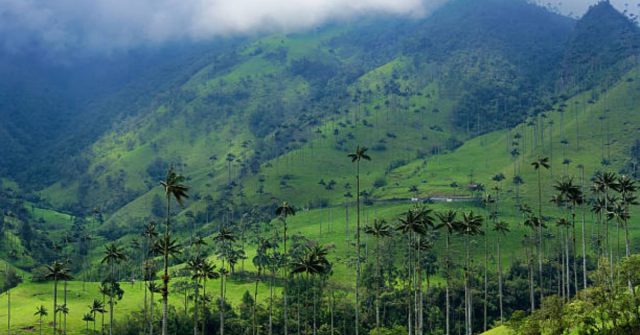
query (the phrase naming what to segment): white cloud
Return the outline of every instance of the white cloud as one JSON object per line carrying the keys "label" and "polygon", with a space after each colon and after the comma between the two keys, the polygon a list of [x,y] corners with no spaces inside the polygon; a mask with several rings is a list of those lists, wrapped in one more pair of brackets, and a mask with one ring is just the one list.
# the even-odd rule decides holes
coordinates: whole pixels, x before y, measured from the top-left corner
{"label": "white cloud", "polygon": [[201,39],[223,35],[248,33],[258,31],[289,31],[316,26],[330,19],[343,19],[367,13],[385,13],[412,16],[423,15],[444,0],[229,0],[19,0],[0,0],[0,37],[5,48],[20,49],[34,44],[52,50],[72,48],[102,49],[125,48],[137,43],[153,43],[179,39]]}
{"label": "white cloud", "polygon": [[[407,16],[422,16],[448,0],[0,0],[0,47],[10,50],[19,50],[31,47],[43,48],[50,52],[85,49],[98,51],[124,49],[134,45],[159,43],[171,40],[193,39],[197,40],[223,35],[276,31],[292,31],[316,26],[332,19],[345,19],[369,13],[384,13]],[[597,0],[564,0],[560,6],[565,14],[570,12],[581,14]],[[624,0],[611,0],[620,10],[624,9]]]}

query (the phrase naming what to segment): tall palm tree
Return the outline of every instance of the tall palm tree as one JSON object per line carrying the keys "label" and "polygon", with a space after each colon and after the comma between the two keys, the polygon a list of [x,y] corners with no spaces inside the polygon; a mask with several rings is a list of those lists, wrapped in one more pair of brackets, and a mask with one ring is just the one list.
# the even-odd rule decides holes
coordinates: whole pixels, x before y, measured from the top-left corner
{"label": "tall palm tree", "polygon": [[48,313],[47,308],[43,305],[39,306],[41,307],[37,307],[36,311],[34,314],[34,316],[38,316],[39,320],[39,334],[42,335],[42,328],[43,318],[48,315]]}
{"label": "tall palm tree", "polygon": [[[303,254],[297,256],[291,263],[291,275],[300,274],[306,274],[307,283],[311,283],[312,277],[329,273],[331,270],[331,265],[327,258],[328,250],[326,247],[317,245],[306,246]],[[315,283],[312,283],[311,289],[313,293],[313,335],[317,335],[316,310],[317,299],[316,298],[316,293],[317,289]]]}
{"label": "tall palm tree", "polygon": [[[542,213],[542,177],[541,172],[543,168],[548,170],[551,166],[548,157],[540,157],[531,164],[537,173],[538,195],[538,217],[541,221],[545,221]],[[543,234],[542,232],[544,227],[541,223],[538,227],[537,236],[538,269],[540,296],[540,302],[542,302],[544,296],[543,271],[543,249],[542,244]]]}
{"label": "tall palm tree", "polygon": [[175,199],[179,205],[183,206],[183,200],[188,198],[188,193],[189,188],[183,184],[185,178],[177,173],[172,166],[170,167],[167,173],[165,180],[161,182],[166,198],[166,221],[164,239],[165,240],[164,247],[162,251],[163,257],[163,274],[162,279],[163,283],[162,290],[162,335],[168,335],[167,331],[168,321],[168,302],[169,280],[168,268],[169,250],[166,249],[170,243],[170,218],[171,198]]}
{"label": "tall palm tree", "polygon": [[465,262],[464,275],[465,297],[465,317],[466,331],[467,335],[473,335],[472,324],[472,309],[473,303],[472,294],[469,281],[470,271],[470,238],[483,233],[482,228],[483,220],[482,216],[475,215],[473,211],[463,214],[462,220],[458,222],[457,231],[464,236],[465,242]]}
{"label": "tall palm tree", "polygon": [[407,327],[409,335],[412,335],[414,328],[412,300],[413,283],[412,278],[414,271],[413,254],[412,249],[416,234],[426,234],[426,229],[423,225],[420,216],[420,212],[416,209],[409,209],[399,220],[396,229],[406,236],[407,240],[407,251],[406,256],[407,274],[405,284],[407,311],[408,309],[407,319],[408,323]]}
{"label": "tall palm tree", "polygon": [[62,304],[57,306],[57,313],[60,313],[60,323],[62,323],[63,317],[69,314],[69,309],[67,305],[66,304]]}
{"label": "tall palm tree", "polygon": [[[577,268],[576,259],[577,254],[576,250],[577,246],[576,239],[576,230],[575,232],[577,214],[576,209],[584,203],[584,196],[580,187],[573,184],[571,177],[567,180],[561,182],[559,186],[561,186],[559,190],[564,198],[565,197],[570,207],[572,220],[571,222],[572,228],[572,244],[574,276],[574,290],[578,292]],[[586,282],[586,272],[583,276],[583,282]],[[583,249],[583,257],[586,257],[586,253]]]}
{"label": "tall palm tree", "polygon": [[83,316],[82,320],[86,322],[86,334],[89,334],[89,322],[95,321],[95,320],[91,313],[87,313]]}
{"label": "tall palm tree", "polygon": [[103,314],[106,313],[106,310],[103,303],[99,300],[98,299],[94,299],[93,303],[89,307],[91,315],[92,313],[93,319],[93,332],[95,335],[96,331],[96,325],[97,313]]}
{"label": "tall palm tree", "polygon": [[[294,216],[296,212],[294,207],[285,201],[276,209],[275,213],[278,218],[282,221],[283,225],[283,243],[284,251],[282,255],[283,261],[285,265],[287,262],[287,232],[288,228],[287,223],[287,218],[290,216]],[[284,278],[283,302],[284,304],[283,308],[284,316],[284,335],[288,335],[288,282],[289,274],[285,273]]]}
{"label": "tall palm tree", "polygon": [[149,222],[145,227],[142,235],[144,238],[143,249],[143,261],[142,266],[144,286],[144,312],[145,324],[149,325],[147,290],[148,281],[152,279],[155,273],[155,263],[152,258],[152,254],[154,253],[154,246],[159,235],[156,229],[156,224],[153,222]]}
{"label": "tall palm tree", "polygon": [[348,155],[352,162],[356,164],[356,274],[355,297],[355,335],[359,335],[359,297],[360,267],[360,250],[361,246],[360,237],[360,162],[363,160],[369,161],[372,159],[366,153],[368,149],[365,147],[357,146],[355,152]]}
{"label": "tall palm tree", "polygon": [[54,334],[57,333],[57,311],[58,313],[57,295],[58,281],[63,280],[71,280],[72,278],[66,265],[62,262],[54,261],[52,265],[47,265],[46,268],[47,273],[45,279],[54,281],[53,312],[54,310],[53,321],[53,326]]}
{"label": "tall palm tree", "polygon": [[219,312],[220,324],[220,335],[224,335],[224,322],[225,288],[226,281],[225,280],[228,273],[225,267],[225,261],[229,264],[230,259],[233,249],[232,243],[236,241],[236,237],[233,232],[226,228],[222,228],[214,238],[214,239],[219,245],[219,258],[223,261],[220,270],[221,279],[220,300],[220,308]]}
{"label": "tall palm tree", "polygon": [[564,265],[562,269],[562,280],[565,284],[562,290],[564,296],[567,301],[569,300],[571,295],[570,288],[570,278],[569,255],[569,230],[572,224],[565,218],[561,218],[555,223],[561,230],[564,229],[565,230],[564,237],[564,243],[560,242],[561,249],[564,249],[563,254],[563,258],[562,262]]}
{"label": "tall palm tree", "polygon": [[494,224],[493,230],[498,234],[496,242],[497,251],[498,269],[499,293],[499,299],[500,319],[501,323],[504,323],[503,294],[503,278],[502,263],[500,243],[501,242],[500,237],[505,235],[510,232],[507,222],[499,221]]}
{"label": "tall palm tree", "polygon": [[[609,192],[618,188],[618,182],[616,174],[612,172],[597,172],[594,178],[594,182],[593,189],[601,195],[604,202],[604,207],[605,213],[609,213],[611,208],[610,204],[611,200]],[[605,243],[606,245],[605,249],[609,259],[610,269],[610,279],[613,283],[613,253],[609,236],[609,227],[610,215],[604,215],[605,222]]]}
{"label": "tall palm tree", "polygon": [[[221,275],[215,270],[216,266],[211,263],[205,259],[202,266],[201,273],[202,278],[203,282],[203,299],[202,303],[204,312],[208,310],[207,303],[208,299],[206,294],[207,282],[208,279],[218,279]],[[201,331],[202,334],[205,334],[205,327],[207,320],[207,313],[205,312],[203,316],[202,326]]]}
{"label": "tall palm tree", "polygon": [[148,285],[147,289],[149,290],[150,296],[150,309],[149,330],[149,335],[153,335],[154,331],[153,323],[154,313],[154,308],[155,304],[154,295],[156,293],[160,293],[162,292],[162,288],[154,282],[150,282]]}
{"label": "tall palm tree", "polygon": [[[112,288],[113,289],[117,281],[115,274],[115,266],[120,263],[127,259],[126,255],[124,254],[124,250],[114,243],[112,243],[105,247],[104,256],[101,263],[107,263],[110,269],[110,273],[108,281]],[[113,335],[113,318],[114,300],[115,294],[114,290],[111,290],[109,297],[109,334]]]}
{"label": "tall palm tree", "polygon": [[436,227],[436,229],[442,228],[446,230],[445,251],[445,275],[446,279],[445,294],[445,334],[450,335],[450,263],[451,265],[450,256],[450,242],[451,236],[456,230],[459,224],[457,218],[457,212],[450,210],[449,211],[435,214],[440,222]]}
{"label": "tall palm tree", "polygon": [[[533,237],[532,240],[535,241],[534,245],[536,246],[536,250],[539,250],[540,242],[538,232],[542,230],[543,227],[546,227],[543,220],[534,214],[528,213],[525,218],[524,225],[532,229],[533,233]],[[532,311],[536,310],[535,309],[535,298],[536,297],[532,296],[531,307],[532,305]],[[539,282],[539,286],[539,290],[543,290],[543,288],[540,284],[542,282]],[[535,269],[535,265],[532,265],[532,268]],[[534,255],[532,250],[532,260]],[[536,290],[533,286],[531,290]],[[535,264],[535,260],[531,261]],[[543,295],[541,294],[541,300]]]}
{"label": "tall palm tree", "polygon": [[269,257],[267,251],[270,247],[270,243],[268,240],[260,238],[256,252],[256,256],[252,260],[252,262],[257,269],[257,273],[255,282],[254,293],[254,303],[252,307],[252,335],[257,335],[258,331],[257,318],[258,292],[258,285],[262,278],[263,272],[265,267],[269,266]]}
{"label": "tall palm tree", "polygon": [[375,299],[376,319],[376,326],[377,334],[380,335],[381,330],[380,315],[380,288],[382,284],[380,268],[381,246],[381,239],[389,238],[393,235],[393,231],[390,225],[389,226],[385,220],[379,220],[375,219],[373,225],[365,227],[365,233],[375,237],[376,241],[376,254],[375,277],[376,295]]}
{"label": "tall palm tree", "polygon": [[194,291],[193,326],[193,331],[194,335],[197,335],[199,326],[198,319],[198,303],[199,293],[200,281],[202,277],[202,269],[204,265],[204,258],[198,255],[187,261],[186,267],[189,272],[191,272],[192,276]]}
{"label": "tall palm tree", "polygon": [[628,221],[630,217],[629,210],[630,206],[638,204],[637,198],[635,194],[638,190],[638,188],[635,181],[625,175],[619,177],[617,190],[621,196],[620,202],[615,206],[612,214],[618,219],[623,226],[625,231],[625,253],[626,257],[629,257],[631,253],[631,249],[629,237],[629,232]]}

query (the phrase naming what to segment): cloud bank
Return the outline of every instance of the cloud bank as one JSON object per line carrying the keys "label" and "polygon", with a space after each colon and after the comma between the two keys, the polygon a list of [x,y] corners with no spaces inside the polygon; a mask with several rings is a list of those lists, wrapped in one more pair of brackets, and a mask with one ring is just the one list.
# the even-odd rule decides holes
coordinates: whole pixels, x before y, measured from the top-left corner
{"label": "cloud bank", "polygon": [[34,47],[44,48],[50,51],[61,51],[71,49],[107,50],[128,48],[134,45],[160,43],[173,40],[188,39],[196,40],[228,35],[275,31],[291,31],[312,27],[332,19],[344,19],[368,13],[385,13],[410,16],[421,16],[445,1],[439,0],[425,2],[421,0],[0,0],[0,42],[5,49],[12,50]]}
{"label": "cloud bank", "polygon": [[[160,44],[167,41],[208,39],[213,37],[276,31],[294,31],[319,25],[329,20],[345,19],[364,14],[378,13],[408,16],[423,16],[448,0],[0,0],[0,48],[16,52],[27,49],[45,50],[51,53],[84,50],[100,52],[127,49],[135,46]],[[581,14],[597,0],[564,0],[559,6],[564,13]],[[620,9],[624,9],[624,0],[612,0]]]}

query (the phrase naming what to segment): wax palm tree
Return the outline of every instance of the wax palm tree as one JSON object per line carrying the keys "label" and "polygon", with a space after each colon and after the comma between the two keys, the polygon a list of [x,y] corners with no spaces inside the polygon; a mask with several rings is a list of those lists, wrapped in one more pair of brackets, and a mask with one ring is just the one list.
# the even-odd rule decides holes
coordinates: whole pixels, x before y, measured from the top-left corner
{"label": "wax palm tree", "polygon": [[597,190],[592,189],[597,197],[591,200],[591,207],[590,211],[596,215],[597,232],[596,233],[596,242],[598,261],[599,265],[601,255],[603,253],[602,249],[604,248],[600,231],[600,226],[603,226],[604,217],[607,211],[605,207],[605,199],[601,196]]}
{"label": "wax palm tree", "polygon": [[560,228],[565,230],[564,237],[564,243],[561,242],[561,248],[564,249],[563,254],[563,259],[562,263],[564,264],[562,272],[563,281],[565,284],[562,291],[563,291],[567,301],[571,297],[570,286],[570,278],[569,255],[569,230],[571,226],[571,222],[565,218],[561,218],[556,222],[556,226]]}
{"label": "wax palm tree", "polygon": [[103,314],[106,313],[106,310],[103,303],[99,300],[98,299],[94,299],[93,303],[89,307],[91,315],[92,313],[93,319],[93,332],[95,335],[96,331],[96,325],[97,313]]}
{"label": "wax palm tree", "polygon": [[[206,292],[207,284],[207,280],[212,279],[217,279],[221,276],[216,270],[216,266],[212,264],[205,258],[202,265],[201,272],[201,277],[203,281],[203,299],[202,303],[204,312],[208,310],[207,303],[208,300]],[[201,333],[205,335],[205,327],[207,320],[207,313],[205,312],[203,316],[203,320],[202,324]]]}
{"label": "wax palm tree", "polygon": [[[115,277],[115,266],[120,263],[127,260],[127,258],[123,250],[119,246],[114,243],[112,243],[105,247],[104,256],[101,263],[107,263],[110,269],[110,273],[108,281],[111,285],[112,289],[117,280]],[[113,318],[114,300],[113,300],[115,296],[113,290],[109,296],[109,334],[113,335]]]}
{"label": "wax palm tree", "polygon": [[465,262],[464,275],[465,297],[465,315],[466,319],[465,322],[467,335],[473,335],[472,324],[472,294],[469,283],[470,261],[470,238],[483,233],[482,229],[483,219],[481,216],[475,215],[473,211],[463,214],[462,220],[457,223],[457,232],[464,236],[465,242]]}
{"label": "wax palm tree", "polygon": [[356,274],[355,297],[355,335],[359,335],[359,297],[360,267],[360,249],[361,245],[360,240],[360,162],[363,160],[369,161],[372,159],[366,153],[368,149],[365,147],[357,146],[355,152],[348,155],[349,159],[356,164]]}
{"label": "wax palm tree", "polygon": [[153,335],[154,331],[153,325],[154,309],[155,303],[154,298],[154,294],[157,293],[161,293],[163,288],[154,282],[150,282],[148,285],[147,289],[149,290],[150,296],[150,309],[149,330],[149,335]]}
{"label": "wax palm tree", "polygon": [[69,311],[69,309],[67,305],[66,304],[62,304],[57,306],[56,312],[60,314],[60,323],[62,323],[62,320],[64,316],[68,315]]}
{"label": "wax palm tree", "polygon": [[[282,221],[283,225],[283,243],[284,251],[282,255],[284,263],[287,264],[287,232],[288,228],[287,223],[287,218],[296,214],[295,208],[285,201],[276,209],[275,213],[278,218]],[[288,335],[288,274],[285,273],[284,280],[283,300],[284,304],[283,308],[284,316],[284,335]]]}
{"label": "wax palm tree", "polygon": [[450,242],[451,236],[456,230],[459,224],[457,218],[457,212],[450,210],[449,211],[436,214],[439,222],[435,229],[446,229],[445,252],[445,275],[446,279],[445,292],[445,334],[448,335],[450,334],[450,266]]}
{"label": "wax palm tree", "polygon": [[264,268],[269,265],[269,257],[267,251],[270,247],[270,243],[267,239],[259,238],[258,245],[256,252],[256,256],[253,257],[252,262],[257,269],[257,273],[255,282],[254,293],[254,303],[252,307],[252,335],[257,335],[258,331],[257,318],[258,292],[258,286],[263,274]]}
{"label": "wax palm tree", "polygon": [[618,178],[618,185],[617,190],[621,196],[620,202],[614,207],[613,214],[619,222],[623,225],[625,232],[625,254],[628,258],[631,254],[631,249],[629,237],[629,231],[628,222],[630,217],[629,210],[630,206],[639,204],[635,195],[638,190],[638,188],[635,181],[625,175]]}
{"label": "wax palm tree", "polygon": [[89,334],[89,323],[95,320],[91,313],[87,313],[83,316],[82,320],[86,322],[86,334]]}
{"label": "wax palm tree", "polygon": [[[544,218],[542,212],[542,177],[541,172],[543,168],[547,170],[551,167],[548,157],[540,157],[531,164],[537,173],[538,195],[538,216],[539,220],[544,221]],[[538,225],[537,238],[538,269],[539,282],[540,294],[540,302],[542,302],[544,295],[543,272],[543,250],[542,246],[543,232],[544,224]]]}
{"label": "wax palm tree", "polygon": [[[99,291],[102,296],[102,302],[103,306],[106,306],[106,295],[107,297],[111,293],[111,289],[106,281],[102,281],[99,287]],[[106,312],[105,313],[101,313],[101,334],[104,335],[105,333],[105,319],[104,315]]]}
{"label": "wax palm tree", "polygon": [[[611,200],[609,192],[612,190],[616,190],[618,186],[618,179],[616,174],[612,172],[597,172],[594,178],[593,185],[593,190],[600,194],[604,201],[604,208],[607,214],[610,210],[610,204]],[[610,219],[608,215],[604,215],[605,235],[606,250],[610,265],[610,277],[613,282],[613,255],[609,235],[609,223]]]}
{"label": "wax palm tree", "polygon": [[45,279],[54,281],[54,285],[53,308],[54,312],[53,319],[53,328],[54,334],[57,333],[57,306],[57,295],[58,281],[63,280],[63,281],[72,279],[68,269],[64,263],[58,261],[54,261],[53,265],[47,265],[46,268],[47,273]]}
{"label": "wax palm tree", "polygon": [[[331,272],[331,265],[327,259],[328,251],[326,247],[318,245],[313,245],[309,246],[306,246],[303,254],[296,257],[291,264],[291,275],[300,274],[306,274],[308,284],[315,276],[319,276]],[[313,335],[317,335],[316,308],[317,303],[316,294],[317,290],[313,282],[311,289],[313,293]]]}
{"label": "wax palm tree", "polygon": [[389,226],[385,220],[379,220],[375,219],[373,225],[365,227],[365,233],[375,237],[376,241],[376,262],[375,275],[376,295],[375,299],[376,319],[376,326],[377,334],[380,335],[381,330],[380,317],[380,288],[382,284],[381,279],[380,265],[381,249],[381,240],[393,236],[393,231],[390,225]]}
{"label": "wax palm tree", "polygon": [[43,318],[48,315],[48,313],[47,309],[44,305],[40,305],[42,306],[37,307],[36,311],[34,314],[34,316],[38,316],[39,320],[39,334],[42,335],[42,328]]}
{"label": "wax palm tree", "polygon": [[499,294],[499,299],[500,319],[501,323],[504,323],[503,294],[503,273],[502,269],[501,246],[501,236],[506,236],[506,234],[510,232],[508,223],[503,221],[499,221],[494,224],[493,229],[497,234],[497,239],[496,244],[497,250],[498,268]]}
{"label": "wax palm tree", "polygon": [[205,258],[199,255],[197,255],[189,260],[186,265],[186,269],[191,272],[194,283],[194,302],[193,329],[194,335],[198,335],[198,303],[200,283],[204,276],[203,272],[205,265]]}
{"label": "wax palm tree", "polygon": [[189,188],[183,184],[185,178],[177,173],[172,166],[167,173],[165,180],[160,182],[164,190],[166,198],[166,221],[164,239],[164,249],[162,250],[163,258],[163,274],[162,279],[163,283],[162,290],[162,335],[168,335],[167,331],[168,321],[168,302],[169,280],[168,267],[169,251],[167,248],[170,243],[170,218],[171,198],[174,198],[182,207],[184,199],[188,198],[188,193]]}
{"label": "wax palm tree", "polygon": [[145,227],[142,235],[144,238],[143,262],[142,266],[144,286],[144,314],[145,322],[149,323],[148,308],[147,289],[148,281],[152,279],[156,271],[155,266],[155,261],[151,258],[154,251],[154,246],[157,240],[158,235],[159,235],[156,229],[156,224],[153,222],[149,222]]}
{"label": "wax palm tree", "polygon": [[[555,183],[554,188],[558,193],[559,197],[565,200],[566,205],[568,205],[570,210],[572,220],[571,221],[572,230],[571,235],[573,258],[574,280],[574,291],[578,292],[576,257],[576,235],[575,231],[576,219],[576,208],[581,205],[584,201],[583,193],[579,186],[573,184],[572,178],[565,178]],[[583,252],[583,256],[587,254]],[[586,281],[586,276],[583,280]]]}
{"label": "wax palm tree", "polygon": [[413,310],[411,300],[412,292],[414,283],[412,279],[415,272],[415,268],[414,257],[412,248],[417,239],[416,235],[423,235],[427,232],[427,228],[423,220],[422,215],[425,213],[418,208],[414,208],[407,211],[399,220],[396,230],[399,231],[407,237],[407,272],[406,288],[408,312],[408,325],[409,335],[413,334],[413,330],[414,326],[412,316],[413,318]]}
{"label": "wax palm tree", "polygon": [[224,335],[224,315],[225,293],[226,290],[225,285],[226,284],[225,280],[228,273],[225,267],[225,261],[228,263],[230,259],[230,255],[232,251],[232,243],[236,241],[236,237],[234,233],[230,230],[226,228],[222,228],[214,238],[214,240],[219,246],[219,257],[222,261],[220,272],[221,278],[220,303],[219,318],[220,316],[220,335]]}

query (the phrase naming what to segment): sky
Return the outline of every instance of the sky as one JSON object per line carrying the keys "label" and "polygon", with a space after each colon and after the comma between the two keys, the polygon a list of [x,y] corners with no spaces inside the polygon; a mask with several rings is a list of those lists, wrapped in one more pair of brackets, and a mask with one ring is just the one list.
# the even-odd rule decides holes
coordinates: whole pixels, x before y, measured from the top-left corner
{"label": "sky", "polygon": [[[126,49],[141,45],[151,45],[178,40],[200,40],[223,36],[229,36],[278,31],[290,32],[317,26],[329,20],[346,20],[357,16],[371,13],[418,17],[427,15],[448,0],[0,0],[0,48],[6,51],[15,52],[31,48],[40,48],[52,53],[80,50],[107,52]],[[582,14],[595,0],[564,0],[560,3],[553,2],[564,13]],[[617,8],[624,9],[625,0],[611,0]]]}

